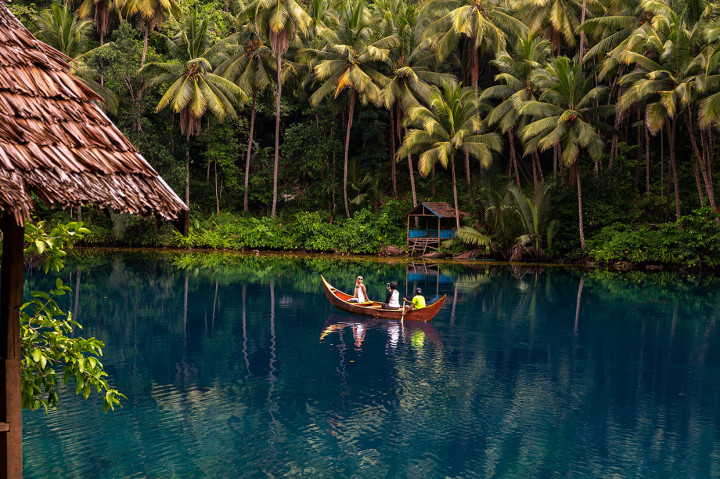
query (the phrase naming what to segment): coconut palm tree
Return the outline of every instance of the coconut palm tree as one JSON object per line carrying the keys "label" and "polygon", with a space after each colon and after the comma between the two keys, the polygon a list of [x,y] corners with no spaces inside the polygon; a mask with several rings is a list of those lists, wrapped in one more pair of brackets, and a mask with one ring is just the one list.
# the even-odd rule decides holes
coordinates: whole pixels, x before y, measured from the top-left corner
{"label": "coconut palm tree", "polygon": [[[543,33],[552,43],[553,50],[559,55],[564,44],[566,50],[575,48],[577,44],[576,32],[585,20],[587,9],[587,0],[533,0],[522,3],[519,9],[519,14],[525,21],[532,35],[537,35]],[[591,18],[593,11],[601,13],[604,9],[601,3],[596,0],[591,0]]]}
{"label": "coconut palm tree", "polygon": [[36,36],[41,40],[71,58],[75,58],[88,50],[90,33],[93,27],[92,21],[79,19],[77,14],[67,5],[62,5],[56,3],[35,18],[34,23]]}
{"label": "coconut palm tree", "polygon": [[[509,33],[512,37],[527,35],[527,27],[519,20],[511,15],[505,7],[504,2],[497,0],[429,0],[420,9],[421,14],[434,19],[425,30],[425,38],[432,38],[438,60],[442,61],[454,50],[460,40],[464,40],[467,59],[466,68],[469,74],[470,83],[477,93],[480,67],[480,50],[495,53],[505,50]],[[465,181],[470,186],[471,180],[469,156],[465,154]]]}
{"label": "coconut palm tree", "polygon": [[181,11],[179,0],[118,0],[118,8],[126,18],[138,13],[144,29],[143,47],[141,61],[141,69],[145,64],[149,32],[156,28],[161,29],[167,16],[179,19]]}
{"label": "coconut palm tree", "polygon": [[529,154],[538,150],[543,151],[559,146],[564,164],[569,167],[575,165],[575,170],[578,200],[579,226],[581,247],[585,249],[582,206],[582,195],[579,166],[577,163],[581,149],[585,149],[592,158],[596,160],[603,154],[603,142],[599,130],[612,130],[600,120],[613,111],[614,105],[596,105],[606,90],[604,86],[594,87],[594,78],[584,74],[581,66],[574,64],[566,57],[559,57],[542,69],[533,73],[532,80],[543,92],[537,101],[527,101],[518,113],[532,117],[533,121],[523,128],[522,135],[525,142],[525,153]]}
{"label": "coconut palm tree", "polygon": [[320,46],[314,44],[317,39],[321,39],[323,31],[327,28],[325,24],[326,15],[331,14],[331,5],[325,0],[310,0],[308,10],[308,14],[310,18],[309,37],[309,44],[313,46]]}
{"label": "coconut palm tree", "polygon": [[620,52],[626,48],[628,39],[641,28],[645,27],[651,18],[637,0],[609,1],[603,15],[588,19],[576,29],[582,33],[592,34],[599,39],[586,53],[581,61],[585,63],[588,59],[599,58],[605,62],[605,56],[616,57],[616,66],[620,60],[612,52]]}
{"label": "coconut palm tree", "polygon": [[273,190],[273,202],[271,212],[271,217],[276,217],[277,201],[277,188],[279,157],[280,115],[280,106],[282,91],[282,55],[289,49],[290,45],[298,39],[298,34],[307,35],[311,24],[311,19],[300,4],[295,0],[254,0],[245,9],[243,13],[251,14],[254,20],[256,29],[269,39],[271,49],[276,55],[277,88],[274,163]]}
{"label": "coconut palm tree", "polygon": [[272,51],[267,43],[255,29],[253,23],[249,23],[234,37],[239,43],[230,45],[227,52],[228,58],[216,68],[216,73],[232,81],[242,89],[247,95],[252,97],[251,117],[245,168],[243,208],[245,212],[249,212],[249,180],[251,155],[254,133],[256,106],[257,97],[263,90],[272,84],[274,64],[272,57]]}
{"label": "coconut palm tree", "polygon": [[[674,182],[676,218],[680,218],[681,210],[676,157],[676,140],[678,119],[682,113],[685,117],[692,145],[707,185],[709,180],[694,135],[693,108],[697,100],[697,79],[704,69],[705,56],[699,53],[703,41],[703,33],[699,23],[689,24],[685,18],[685,12],[678,13],[668,6],[659,2],[644,2],[645,6],[653,13],[652,28],[640,30],[629,40],[630,46],[622,54],[623,63],[634,66],[634,70],[623,76],[620,82],[626,89],[617,106],[618,112],[623,112],[639,104],[644,104],[646,124],[652,135],[665,128],[669,142],[670,166]],[[695,164],[699,195],[702,199],[702,188]]]}
{"label": "coconut palm tree", "polygon": [[[611,82],[611,90],[608,96],[608,101],[617,103],[624,93],[624,86],[619,84],[619,80],[622,76],[625,66],[622,60],[622,55],[625,50],[634,48],[634,44],[639,37],[638,33],[651,28],[650,22],[651,16],[637,0],[623,1],[612,0],[606,4],[606,10],[605,15],[586,20],[578,29],[581,33],[589,33],[599,40],[586,52],[580,63],[600,61],[597,70],[598,82]],[[608,168],[612,168],[614,158],[617,156],[619,135],[616,131],[612,136]],[[623,116],[620,112],[616,112],[614,123],[614,128],[618,130]]]}
{"label": "coconut palm tree", "polygon": [[[540,92],[532,82],[531,77],[534,71],[542,67],[550,54],[550,42],[533,36],[518,38],[511,53],[501,53],[490,63],[501,72],[494,77],[497,84],[485,89],[480,96],[480,100],[499,100],[500,102],[490,113],[487,118],[489,126],[498,125],[502,133],[508,135],[510,157],[509,162],[513,166],[518,188],[520,187],[520,182],[515,145],[516,132],[524,127],[527,117],[517,114],[525,102],[536,99]],[[536,154],[532,154],[534,184],[537,192],[537,178],[540,165]]]}
{"label": "coconut palm tree", "polygon": [[432,38],[438,60],[444,60],[454,50],[461,39],[467,39],[466,46],[468,54],[468,69],[471,87],[477,88],[480,64],[480,50],[494,53],[506,49],[507,34],[525,36],[528,30],[523,23],[509,13],[501,2],[490,0],[430,0],[421,6],[420,13],[434,20],[426,26],[425,34],[426,38]]}
{"label": "coconut palm tree", "polygon": [[221,120],[226,116],[236,117],[235,108],[239,99],[245,99],[245,92],[231,81],[212,72],[212,62],[216,56],[224,47],[223,43],[212,45],[208,30],[208,19],[198,20],[194,11],[186,20],[183,28],[172,38],[160,35],[165,40],[169,53],[176,62],[153,62],[146,65],[140,72],[150,76],[146,86],[162,85],[166,84],[170,85],[161,98],[156,108],[158,112],[168,107],[174,112],[180,114],[180,124],[181,132],[186,138],[186,204],[190,205],[190,137],[200,133],[203,118],[208,111]]}
{"label": "coconut palm tree", "polygon": [[331,94],[336,99],[345,91],[348,99],[348,117],[344,153],[343,193],[346,215],[350,217],[347,187],[350,136],[356,104],[358,100],[364,105],[371,103],[379,107],[383,105],[382,89],[387,83],[387,78],[380,70],[387,67],[391,48],[398,42],[393,35],[380,38],[379,32],[373,28],[370,11],[363,0],[358,1],[344,0],[338,6],[336,14],[328,19],[328,28],[325,32],[325,49],[308,49],[303,53],[314,58],[317,62],[314,68],[315,75],[320,84],[316,91],[310,96],[310,105],[315,106],[324,98]]}
{"label": "coconut palm tree", "polygon": [[[84,0],[78,9],[78,17],[84,19],[88,18],[94,13],[94,23],[96,32],[100,35],[100,46],[104,46],[104,40],[105,36],[108,32],[111,11],[115,9],[115,3],[111,0]],[[100,85],[104,87],[104,76],[101,75],[100,80]]]}
{"label": "coconut palm tree", "polygon": [[714,200],[713,182],[711,164],[713,128],[720,125],[720,45],[718,41],[720,37],[720,29],[716,23],[706,30],[706,37],[712,49],[707,52],[708,59],[706,63],[705,71],[700,74],[697,83],[700,102],[698,113],[699,122],[701,129],[701,141],[705,158],[705,167],[707,171],[707,177],[706,186],[709,187],[708,194],[709,198]]}
{"label": "coconut palm tree", "polygon": [[[422,41],[422,26],[415,7],[402,0],[385,0],[374,4],[381,9],[385,23],[386,34],[394,34],[398,40],[397,45],[391,49],[389,80],[383,92],[386,107],[390,113],[390,118],[393,167],[395,163],[395,135],[399,138],[405,113],[410,108],[428,100],[432,91],[431,85],[441,86],[445,83],[455,83],[454,77],[447,73],[436,72],[433,52],[428,47],[427,42]],[[407,158],[409,171],[413,206],[417,205],[412,158],[409,154]],[[394,180],[392,188],[396,191]]]}
{"label": "coconut palm tree", "polygon": [[50,9],[43,11],[34,21],[35,35],[41,40],[73,59],[71,72],[103,98],[107,110],[113,113],[117,113],[118,103],[117,95],[112,91],[96,81],[97,71],[89,67],[84,62],[84,57],[94,50],[87,51],[90,44],[89,36],[92,29],[92,22],[88,20],[80,20],[76,13],[72,11],[68,5],[53,4]]}
{"label": "coconut palm tree", "polygon": [[83,0],[83,1],[78,9],[78,14],[79,18],[86,19],[90,17],[94,13],[94,24],[96,32],[99,34],[101,47],[104,43],[104,38],[108,31],[110,18],[110,14],[115,7],[113,0]]}
{"label": "coconut palm tree", "polygon": [[492,152],[500,152],[502,148],[501,136],[496,133],[485,133],[479,116],[484,107],[479,101],[473,88],[459,86],[445,85],[442,91],[435,87],[430,99],[429,106],[416,106],[409,110],[407,120],[413,128],[407,134],[398,152],[399,158],[411,153],[419,153],[419,168],[422,175],[427,177],[436,161],[446,168],[450,166],[452,179],[456,220],[456,228],[460,228],[459,210],[454,156],[461,151],[477,159],[485,168],[492,163]]}

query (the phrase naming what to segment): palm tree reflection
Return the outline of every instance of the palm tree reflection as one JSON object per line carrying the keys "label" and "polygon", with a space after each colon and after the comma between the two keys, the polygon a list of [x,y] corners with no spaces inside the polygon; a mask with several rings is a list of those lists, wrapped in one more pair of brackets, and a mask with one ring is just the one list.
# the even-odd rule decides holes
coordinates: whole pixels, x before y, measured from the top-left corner
{"label": "palm tree reflection", "polygon": [[268,380],[269,386],[267,399],[268,407],[268,411],[270,418],[269,428],[272,436],[267,440],[272,447],[277,437],[276,430],[280,425],[274,414],[280,409],[277,401],[274,397],[275,388],[275,384],[277,380],[275,363],[277,362],[275,323],[275,285],[274,281],[270,281],[270,297],[271,301],[270,324],[271,341],[270,344],[270,354]]}

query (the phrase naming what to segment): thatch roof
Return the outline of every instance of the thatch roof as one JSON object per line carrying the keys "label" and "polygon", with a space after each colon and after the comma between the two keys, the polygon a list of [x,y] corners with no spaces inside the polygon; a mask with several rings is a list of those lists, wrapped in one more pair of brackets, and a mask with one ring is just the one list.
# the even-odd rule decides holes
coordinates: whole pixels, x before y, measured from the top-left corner
{"label": "thatch roof", "polygon": [[[455,209],[446,202],[424,202],[419,204],[409,212],[405,216],[432,215],[442,218],[455,218]],[[461,218],[470,215],[467,212],[459,211],[459,215]]]}
{"label": "thatch roof", "polygon": [[94,102],[101,101],[100,97],[69,73],[68,57],[36,39],[9,11],[4,3],[0,0],[0,210],[12,213],[21,226],[34,208],[31,191],[46,204],[63,207],[91,204],[140,215],[157,215],[167,220],[180,220],[187,207]]}

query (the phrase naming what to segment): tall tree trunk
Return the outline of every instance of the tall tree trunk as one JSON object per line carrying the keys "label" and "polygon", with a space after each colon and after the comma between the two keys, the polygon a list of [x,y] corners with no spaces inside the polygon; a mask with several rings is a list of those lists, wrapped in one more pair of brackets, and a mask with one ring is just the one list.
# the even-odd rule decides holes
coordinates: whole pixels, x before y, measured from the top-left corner
{"label": "tall tree trunk", "polygon": [[466,183],[468,187],[471,185],[471,177],[470,166],[469,153],[465,151],[465,163]]}
{"label": "tall tree trunk", "polygon": [[140,69],[144,68],[145,62],[147,49],[149,30],[148,24],[146,22],[144,25],[144,33],[143,46]]}
{"label": "tall tree trunk", "polygon": [[696,183],[696,187],[698,192],[700,206],[704,206],[704,198],[702,182],[701,182],[698,169],[698,163],[699,161],[696,157],[693,161],[693,165],[694,175]]}
{"label": "tall tree trunk", "polygon": [[539,158],[539,154],[535,150],[532,154],[534,161],[536,162],[537,168],[538,174],[539,172],[540,181],[544,183],[544,177],[542,169]]}
{"label": "tall tree trunk", "polygon": [[[700,180],[699,169],[702,170],[703,178],[707,182],[706,173],[704,167],[704,155],[702,155],[696,141],[692,120],[692,116],[689,108],[685,110],[686,121],[693,151],[696,160],[693,163],[694,174],[698,191],[698,194],[701,207],[704,203],[704,198],[702,181]],[[714,203],[711,199],[711,204]]]}
{"label": "tall tree trunk", "polygon": [[[582,63],[584,55],[585,39],[585,35],[582,31],[580,35],[579,58],[579,63]],[[584,24],[586,16],[587,0],[583,0],[582,3],[581,16],[580,25]]]}
{"label": "tall tree trunk", "polygon": [[674,188],[676,218],[679,222],[681,215],[680,200],[678,176],[675,153],[675,146],[676,124],[674,119],[667,120],[667,131],[669,143],[670,163],[670,167],[672,175],[672,179]]}
{"label": "tall tree trunk", "polygon": [[637,114],[637,118],[638,120],[636,130],[636,140],[638,148],[637,147],[634,181],[633,186],[635,191],[637,191],[639,186],[640,173],[641,169],[641,164],[643,156],[643,142],[644,138],[642,130],[644,128],[642,120],[641,110],[638,107]]}
{"label": "tall tree trunk", "polygon": [[[618,152],[618,133],[613,133],[611,148],[608,166],[608,170],[612,170],[613,166],[613,159],[617,156]],[[619,131],[621,120],[622,122],[622,115],[616,111],[614,122],[614,128],[615,132]],[[624,90],[623,85],[618,86],[617,101],[619,101],[623,94]]]}
{"label": "tall tree trunk", "polygon": [[216,202],[216,211],[218,218],[220,215],[219,199],[218,184],[217,161],[218,160],[215,160],[214,163],[215,188]]}
{"label": "tall tree trunk", "polygon": [[[189,132],[186,136],[186,179],[185,204],[187,205],[188,209],[190,209],[190,135]],[[188,210],[188,214],[184,216],[185,225],[184,230],[186,233],[189,229],[190,210]]]}
{"label": "tall tree trunk", "polygon": [[252,144],[254,132],[254,127],[256,107],[256,99],[257,93],[254,89],[253,94],[253,100],[252,104],[250,128],[249,134],[248,147],[246,157],[244,185],[244,196],[243,207],[245,212],[249,212],[249,178],[251,154]]}
{"label": "tall tree trunk", "polygon": [[470,38],[468,43],[470,51],[469,66],[469,71],[471,83],[472,88],[477,91],[478,90],[479,70],[479,53],[476,44],[475,38]]}
{"label": "tall tree trunk", "polygon": [[660,137],[660,153],[661,173],[660,186],[661,198],[665,198],[665,193],[664,170],[664,138],[662,130],[659,135]]}
{"label": "tall tree trunk", "polygon": [[533,173],[533,177],[534,197],[536,202],[537,202],[538,196],[538,179],[537,168],[534,156],[531,156],[531,160]]}
{"label": "tall tree trunk", "polygon": [[343,186],[344,203],[346,215],[349,219],[350,217],[349,204],[347,190],[348,174],[349,152],[350,133],[352,125],[355,106],[355,91],[351,87],[349,94],[350,94],[349,105],[349,111],[346,134],[346,137],[344,149],[344,163]]}
{"label": "tall tree trunk", "polygon": [[[690,134],[691,144],[699,166],[705,186],[705,191],[707,194],[710,205],[713,210],[716,210],[716,208],[711,180],[708,176],[708,169],[706,163],[706,156],[700,151],[695,137],[692,119],[692,115],[689,109],[685,110],[688,129]],[[697,170],[698,166],[695,166],[696,180],[700,186],[700,179]],[[703,150],[705,150],[704,136],[702,131],[700,131],[701,141],[703,144]],[[704,201],[702,194],[702,189],[699,188],[701,205]]]}
{"label": "tall tree trunk", "polygon": [[[703,147],[704,161],[706,176],[706,190],[712,206],[715,205],[714,188],[713,184],[711,164],[712,160],[712,151],[713,149],[711,143],[712,135],[712,131],[709,129],[705,131],[701,131],[701,138]],[[713,210],[717,211],[717,207],[713,206]]]}
{"label": "tall tree trunk", "polygon": [[[413,207],[417,206],[417,199],[415,183],[413,165],[411,156],[409,152],[407,157],[410,177],[411,193],[412,193]],[[405,136],[407,136],[407,126],[404,127]]]}
{"label": "tall tree trunk", "polygon": [[390,116],[390,126],[391,148],[391,179],[394,197],[398,198],[397,197],[396,165],[396,161],[395,156],[396,152],[395,135],[395,126],[393,108],[392,106],[389,110]]}
{"label": "tall tree trunk", "polygon": [[645,140],[646,150],[645,148],[646,156],[646,187],[645,189],[646,195],[650,195],[650,144],[649,129],[645,125]]}
{"label": "tall tree trunk", "polygon": [[275,136],[274,168],[273,185],[273,198],[271,214],[271,218],[275,218],[277,206],[277,188],[278,178],[279,156],[280,115],[280,109],[282,88],[281,79],[281,58],[282,54],[279,50],[277,53],[277,78],[278,88],[276,102],[276,113]]}
{"label": "tall tree trunk", "polygon": [[[100,46],[103,46],[104,44],[104,34],[102,33],[100,33]],[[104,87],[104,74],[101,73],[100,80],[100,85]],[[100,63],[101,70],[103,66],[102,60]]]}
{"label": "tall tree trunk", "polygon": [[510,148],[510,160],[511,164],[514,169],[514,171],[517,187],[519,188],[521,187],[519,174],[517,161],[515,148],[514,141],[514,129],[510,128],[508,131],[509,144]]}
{"label": "tall tree trunk", "polygon": [[434,179],[435,181],[435,175],[436,171],[435,170],[435,164],[433,164],[431,171],[431,181],[430,192],[432,197],[436,197],[436,191],[435,184]]}
{"label": "tall tree trunk", "polygon": [[580,175],[579,160],[576,160],[575,164],[576,178],[577,191],[578,201],[579,225],[579,231],[580,237],[581,247],[584,252],[585,248],[584,225],[583,217],[582,200],[581,179]]}
{"label": "tall tree trunk", "polygon": [[[476,97],[477,99],[478,91],[479,67],[479,53],[476,44],[475,37],[469,39],[470,55],[470,63],[469,70],[471,85],[475,91]],[[471,184],[471,174],[469,153],[465,151],[464,158],[466,183],[469,188]],[[480,167],[482,173],[482,164]]]}
{"label": "tall tree trunk", "polygon": [[453,184],[454,203],[456,222],[456,226],[458,230],[460,228],[459,209],[458,201],[457,188],[455,167],[454,160],[454,153],[452,153],[450,161],[451,163],[451,169]]}

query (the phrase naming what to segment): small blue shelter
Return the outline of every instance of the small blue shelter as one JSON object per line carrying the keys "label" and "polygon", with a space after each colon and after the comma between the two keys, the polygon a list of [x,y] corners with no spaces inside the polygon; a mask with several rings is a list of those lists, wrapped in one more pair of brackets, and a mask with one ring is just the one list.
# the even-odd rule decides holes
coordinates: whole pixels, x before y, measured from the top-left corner
{"label": "small blue shelter", "polygon": [[[442,202],[424,202],[419,204],[406,215],[407,219],[407,240],[406,244],[410,249],[412,254],[416,251],[421,251],[424,255],[428,249],[433,250],[437,250],[441,241],[455,237],[455,210],[448,203]],[[411,229],[411,218],[415,219],[414,224],[416,229]],[[465,212],[458,212],[461,218],[469,214]]]}

